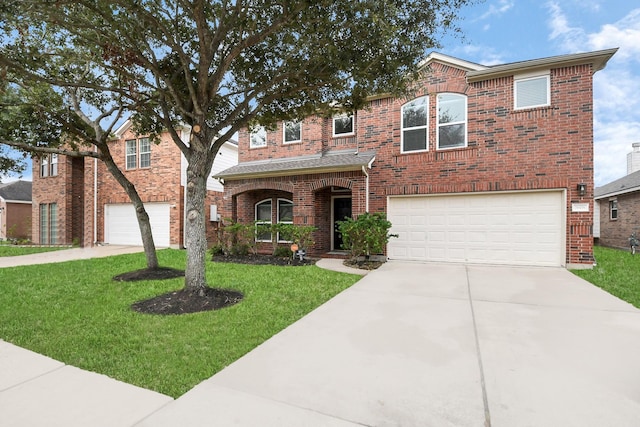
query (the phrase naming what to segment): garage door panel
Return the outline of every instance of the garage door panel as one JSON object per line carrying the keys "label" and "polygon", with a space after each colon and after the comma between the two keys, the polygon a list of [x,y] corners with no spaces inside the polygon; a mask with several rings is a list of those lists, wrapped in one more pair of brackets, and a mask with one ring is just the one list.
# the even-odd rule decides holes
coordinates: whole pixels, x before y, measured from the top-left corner
{"label": "garage door panel", "polygon": [[[564,195],[562,191],[545,192],[496,193],[477,195],[390,197],[388,203],[388,217],[392,224],[391,232],[400,234],[399,238],[389,240],[389,258],[436,261],[558,266],[564,264]],[[411,250],[401,249],[407,245]],[[419,251],[419,246],[424,247],[424,251]]]}
{"label": "garage door panel", "polygon": [[[131,204],[107,204],[105,207],[105,243],[114,244],[131,245],[142,246],[142,240],[137,220],[134,206]],[[155,245],[158,247],[170,247],[170,205],[165,203],[145,203],[145,209],[148,213],[153,235]]]}

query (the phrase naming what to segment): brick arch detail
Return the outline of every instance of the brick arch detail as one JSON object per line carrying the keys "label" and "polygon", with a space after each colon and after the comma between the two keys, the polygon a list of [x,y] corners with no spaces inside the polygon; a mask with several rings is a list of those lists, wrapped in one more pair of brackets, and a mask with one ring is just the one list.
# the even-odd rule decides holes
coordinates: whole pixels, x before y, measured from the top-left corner
{"label": "brick arch detail", "polygon": [[314,192],[324,188],[332,186],[348,188],[349,189],[353,189],[353,180],[345,178],[337,177],[330,177],[326,178],[320,179],[314,181],[309,184],[310,190]]}
{"label": "brick arch detail", "polygon": [[294,193],[294,185],[289,182],[266,182],[259,181],[255,182],[247,183],[239,186],[230,190],[229,193],[230,196],[235,196],[242,193],[255,190],[276,190]]}

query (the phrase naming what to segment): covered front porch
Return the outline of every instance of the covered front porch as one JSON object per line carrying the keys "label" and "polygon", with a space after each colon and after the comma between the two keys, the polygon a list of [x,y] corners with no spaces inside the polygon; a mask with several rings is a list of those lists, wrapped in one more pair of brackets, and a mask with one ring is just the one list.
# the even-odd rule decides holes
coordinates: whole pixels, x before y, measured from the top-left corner
{"label": "covered front porch", "polygon": [[[224,180],[225,192],[223,217],[229,218],[235,223],[249,223],[268,224],[285,223],[315,227],[312,247],[304,248],[310,256],[339,256],[342,249],[342,238],[338,230],[337,222],[347,218],[354,217],[368,210],[368,171],[375,157],[374,153],[361,154],[351,153],[347,157],[336,155],[323,165],[318,165],[318,158],[309,159],[293,168],[292,161],[268,162],[269,171],[259,170],[267,165],[262,162],[255,162],[239,165],[222,172],[219,177]],[[273,251],[274,245],[273,236],[256,234],[256,241],[259,252],[268,253]],[[278,238],[277,245],[288,246],[289,242]]]}

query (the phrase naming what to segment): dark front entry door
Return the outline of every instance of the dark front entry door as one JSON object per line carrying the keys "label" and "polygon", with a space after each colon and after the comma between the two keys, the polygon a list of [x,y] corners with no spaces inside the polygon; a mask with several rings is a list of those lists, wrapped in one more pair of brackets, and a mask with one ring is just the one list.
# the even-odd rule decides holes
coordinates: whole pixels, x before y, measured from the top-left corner
{"label": "dark front entry door", "polygon": [[341,233],[339,233],[337,221],[342,221],[346,218],[350,218],[352,214],[352,199],[349,197],[342,197],[338,198],[333,198],[333,249],[338,250],[342,250],[342,237]]}

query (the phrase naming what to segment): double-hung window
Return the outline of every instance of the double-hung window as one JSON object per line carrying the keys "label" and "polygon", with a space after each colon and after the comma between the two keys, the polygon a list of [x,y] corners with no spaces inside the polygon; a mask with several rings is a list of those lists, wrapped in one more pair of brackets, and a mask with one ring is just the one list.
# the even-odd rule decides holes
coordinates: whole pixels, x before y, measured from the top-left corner
{"label": "double-hung window", "polygon": [[141,138],[137,140],[135,139],[125,141],[126,159],[126,169],[147,168],[151,167],[151,144],[149,138]]}
{"label": "double-hung window", "polygon": [[617,220],[618,218],[618,206],[617,199],[615,199],[609,201],[609,206],[610,220]]}
{"label": "double-hung window", "polygon": [[43,177],[53,176],[57,176],[58,172],[58,154],[49,154],[51,155],[46,155],[41,158],[40,163],[40,176]]}
{"label": "double-hung window", "polygon": [[300,142],[301,140],[301,122],[285,121],[283,124],[283,142],[286,144]]}
{"label": "double-hung window", "polygon": [[272,240],[271,236],[271,232],[267,226],[272,223],[272,203],[271,199],[267,199],[260,202],[256,204],[255,209],[256,237],[256,241],[260,241],[269,242]]}
{"label": "double-hung window", "polygon": [[[293,203],[291,200],[283,199],[278,199],[278,224],[293,224]],[[278,236],[278,241],[286,241],[279,235]]]}
{"label": "double-hung window", "polygon": [[257,125],[250,133],[250,148],[258,148],[267,146],[267,132],[265,126]]}
{"label": "double-hung window", "polygon": [[428,96],[423,96],[412,101],[402,106],[401,141],[401,152],[423,151],[428,150]]}
{"label": "double-hung window", "polygon": [[515,110],[548,106],[550,105],[550,76],[548,72],[544,74],[532,75],[515,76],[514,81],[514,94]]}
{"label": "double-hung window", "polygon": [[438,105],[437,128],[437,148],[442,149],[461,148],[467,146],[467,97],[463,95],[451,93],[443,93],[438,95],[437,100]]}
{"label": "double-hung window", "polygon": [[333,119],[332,136],[337,137],[353,135],[354,133],[354,116],[350,115],[342,114],[343,115],[334,116]]}

